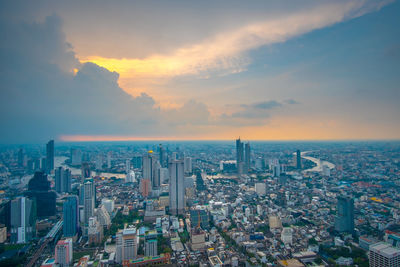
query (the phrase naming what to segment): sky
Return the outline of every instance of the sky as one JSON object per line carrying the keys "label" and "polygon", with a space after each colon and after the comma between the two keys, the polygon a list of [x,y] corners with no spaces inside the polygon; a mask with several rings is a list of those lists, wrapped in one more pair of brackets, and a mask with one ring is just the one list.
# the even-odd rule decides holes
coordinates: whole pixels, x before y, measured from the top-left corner
{"label": "sky", "polygon": [[0,1],[0,124],[0,143],[19,143],[42,142],[52,138],[61,141],[165,140],[228,140],[240,136],[246,140],[309,140],[400,139],[400,1],[383,0],[315,1],[126,1],[40,1]]}

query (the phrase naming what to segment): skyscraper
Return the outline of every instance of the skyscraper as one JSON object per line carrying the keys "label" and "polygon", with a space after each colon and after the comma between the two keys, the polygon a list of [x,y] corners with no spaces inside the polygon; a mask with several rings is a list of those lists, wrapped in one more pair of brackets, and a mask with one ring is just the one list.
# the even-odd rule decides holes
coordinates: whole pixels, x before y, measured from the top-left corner
{"label": "skyscraper", "polygon": [[297,150],[296,153],[296,168],[298,169],[302,169],[301,154],[300,150]]}
{"label": "skyscraper", "polygon": [[247,174],[248,173],[250,169],[251,157],[250,144],[248,141],[245,145],[245,155],[244,166],[244,170]]}
{"label": "skyscraper", "polygon": [[30,241],[35,235],[36,231],[36,212],[35,201],[25,197],[20,197],[11,201],[11,243],[26,243]]}
{"label": "skyscraper", "polygon": [[64,240],[59,240],[55,248],[55,263],[59,265],[56,265],[62,267],[66,267],[70,266],[70,263],[72,263],[73,255],[73,249],[72,240],[73,239],[69,238]]}
{"label": "skyscraper", "polygon": [[71,192],[71,172],[69,169],[65,169],[62,167],[58,167],[55,171],[55,186],[56,192],[61,193],[67,192],[65,193]]}
{"label": "skyscraper", "polygon": [[131,163],[130,159],[127,159],[125,165],[125,171],[127,175],[130,171],[131,169]]}
{"label": "skyscraper", "polygon": [[90,178],[91,177],[91,173],[90,164],[88,162],[84,162],[83,164],[82,162],[81,169],[82,180],[83,182],[86,178]]}
{"label": "skyscraper", "polygon": [[190,210],[190,220],[192,228],[197,227],[197,228],[200,227],[203,229],[209,229],[210,227],[210,225],[209,220],[210,222],[208,211],[205,209],[207,208],[198,207],[195,209]]}
{"label": "skyscraper", "polygon": [[160,187],[160,178],[159,171],[161,167],[159,162],[156,159],[153,154],[153,151],[150,151],[144,155],[143,158],[143,179],[147,179],[151,181],[151,186],[154,190],[155,189]]}
{"label": "skyscraper", "polygon": [[89,217],[93,217],[95,205],[95,188],[94,181],[90,179],[86,179],[84,183],[83,190],[84,211],[84,222],[87,224],[89,221]]}
{"label": "skyscraper", "polygon": [[148,179],[152,181],[153,171],[153,163],[154,159],[153,158],[152,151],[150,151],[144,155],[143,156],[143,163],[142,167],[143,179]]}
{"label": "skyscraper", "polygon": [[184,157],[184,169],[185,173],[192,173],[192,158],[190,157]]}
{"label": "skyscraper", "polygon": [[141,179],[140,182],[140,187],[141,193],[143,197],[148,197],[150,192],[151,192],[151,181],[148,179]]}
{"label": "skyscraper", "polygon": [[170,161],[169,166],[170,181],[169,188],[169,200],[170,204],[169,207],[171,214],[183,214],[185,206],[185,196],[184,173],[184,164],[182,160]]}
{"label": "skyscraper", "polygon": [[131,260],[135,259],[137,256],[137,243],[136,228],[127,228],[123,230],[118,231],[116,235],[116,262],[121,264],[128,263],[130,259]]}
{"label": "skyscraper", "polygon": [[77,149],[71,149],[71,163],[74,167],[75,166],[81,165],[82,161],[82,154],[81,150]]}
{"label": "skyscraper", "polygon": [[337,199],[337,214],[335,220],[335,230],[339,232],[346,232],[353,233],[354,229],[354,201],[352,198],[348,197],[339,196]]}
{"label": "skyscraper", "polygon": [[243,144],[240,139],[240,136],[239,139],[236,140],[236,156],[237,170],[239,175],[243,173],[243,168],[244,163],[243,165],[244,156],[244,148]]}
{"label": "skyscraper", "polygon": [[76,196],[68,196],[67,200],[64,202],[63,207],[63,233],[65,237],[73,237],[77,234],[79,225],[79,218],[78,197]]}
{"label": "skyscraper", "polygon": [[157,239],[149,239],[145,241],[145,256],[148,257],[156,256],[158,255],[157,248]]}
{"label": "skyscraper", "polygon": [[54,140],[51,140],[47,143],[46,148],[46,173],[50,174],[49,173],[54,169]]}
{"label": "skyscraper", "polygon": [[162,145],[163,144],[159,144],[158,152],[159,154],[159,161],[162,168],[166,167],[166,159],[165,150]]}
{"label": "skyscraper", "polygon": [[37,215],[39,218],[51,216],[55,215],[56,211],[56,193],[50,190],[50,181],[48,181],[47,176],[44,172],[40,171],[34,174],[33,178],[29,181],[28,186],[28,191],[24,193],[28,197],[36,200],[37,207],[39,207],[37,210]]}
{"label": "skyscraper", "polygon": [[400,266],[400,249],[396,247],[394,247],[387,243],[383,242],[379,242],[369,246],[369,266],[372,267],[383,267]]}

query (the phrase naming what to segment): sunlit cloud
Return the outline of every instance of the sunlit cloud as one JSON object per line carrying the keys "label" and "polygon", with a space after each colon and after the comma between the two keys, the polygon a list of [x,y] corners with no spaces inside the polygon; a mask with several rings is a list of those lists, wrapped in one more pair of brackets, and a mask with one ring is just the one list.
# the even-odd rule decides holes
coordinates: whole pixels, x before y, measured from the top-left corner
{"label": "sunlit cloud", "polygon": [[79,59],[83,62],[93,62],[112,71],[120,72],[121,78],[171,77],[182,75],[199,75],[206,78],[210,75],[243,72],[251,61],[246,52],[263,46],[281,42],[317,29],[323,28],[345,20],[360,16],[378,9],[392,1],[388,0],[380,1],[373,1],[355,0],[347,2],[339,1],[325,3],[308,10],[303,10],[243,26],[240,28],[218,34],[201,42],[176,49],[173,53],[166,55],[154,55],[143,59],[127,58],[120,59],[97,56],[91,56]]}

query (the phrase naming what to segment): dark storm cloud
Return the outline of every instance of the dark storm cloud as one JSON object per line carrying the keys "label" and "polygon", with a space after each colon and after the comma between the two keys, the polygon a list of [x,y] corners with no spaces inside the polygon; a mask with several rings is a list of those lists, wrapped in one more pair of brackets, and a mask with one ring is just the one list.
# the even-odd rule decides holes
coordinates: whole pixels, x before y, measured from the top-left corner
{"label": "dark storm cloud", "polygon": [[[75,56],[71,45],[67,43],[61,29],[62,25],[61,20],[56,16],[46,17],[44,23],[12,23],[0,19],[0,34],[6,38],[0,43],[0,109],[2,129],[0,136],[2,142],[30,142],[41,141],[51,138],[56,138],[61,135],[91,135],[102,134],[109,135],[118,134],[133,135],[164,134],[174,130],[167,123],[172,121],[183,124],[200,122],[207,122],[208,110],[204,104],[193,102],[186,103],[183,108],[167,112],[163,112],[156,106],[153,97],[143,93],[137,97],[130,96],[118,86],[118,73],[109,71],[92,63],[86,63],[81,65]],[[74,68],[80,69],[74,76]]]}

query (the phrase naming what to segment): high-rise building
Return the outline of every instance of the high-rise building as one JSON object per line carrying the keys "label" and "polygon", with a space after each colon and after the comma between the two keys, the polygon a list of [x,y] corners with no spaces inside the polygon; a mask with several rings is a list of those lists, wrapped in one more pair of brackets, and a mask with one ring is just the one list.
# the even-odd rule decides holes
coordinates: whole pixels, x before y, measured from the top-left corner
{"label": "high-rise building", "polygon": [[47,143],[46,148],[46,172],[49,173],[54,169],[54,140],[51,140]]}
{"label": "high-rise building", "polygon": [[135,183],[136,181],[135,176],[136,178],[135,172],[132,170],[130,170],[126,175],[126,179],[124,180],[128,183]]}
{"label": "high-rise building", "polygon": [[131,169],[131,162],[128,158],[125,163],[125,171],[127,175],[130,171]]}
{"label": "high-rise building", "polygon": [[56,211],[56,193],[50,190],[50,181],[47,180],[47,176],[44,172],[40,171],[35,173],[33,177],[28,183],[28,191],[24,193],[28,197],[36,200],[37,208],[38,206],[37,213],[37,217],[41,218],[55,215]]}
{"label": "high-rise building", "polygon": [[103,168],[103,155],[101,154],[99,155],[97,155],[95,163],[95,169],[98,170],[102,170]]}
{"label": "high-rise building", "polygon": [[168,168],[160,168],[159,172],[160,174],[160,182],[161,184],[165,184],[168,180],[169,182],[169,173]]}
{"label": "high-rise building", "polygon": [[245,145],[245,151],[244,166],[244,170],[247,174],[249,172],[251,165],[250,166],[251,162],[251,157],[250,144],[248,141]]}
{"label": "high-rise building", "polygon": [[55,263],[59,265],[56,266],[63,267],[69,267],[72,262],[73,256],[73,248],[72,239],[68,238],[64,240],[59,240],[55,248]]}
{"label": "high-rise building", "polygon": [[184,173],[184,164],[182,160],[177,160],[169,163],[169,172],[170,176],[169,191],[169,199],[170,203],[169,207],[171,214],[183,214],[185,206],[185,196]]}
{"label": "high-rise building", "polygon": [[86,179],[83,186],[83,191],[84,211],[84,222],[87,224],[89,221],[89,217],[93,217],[95,205],[95,188],[94,181],[90,179]]}
{"label": "high-rise building", "polygon": [[142,173],[143,179],[147,179],[152,180],[153,172],[153,158],[152,151],[149,151],[149,152],[144,155],[143,154],[143,158]]}
{"label": "high-rise building", "polygon": [[78,203],[79,201],[77,196],[73,195],[72,196],[68,196],[66,201],[64,202],[63,207],[63,233],[65,237],[72,237],[76,236],[77,233],[79,228],[79,212]]}
{"label": "high-rise building", "polygon": [[270,161],[270,168],[272,171],[273,176],[276,177],[280,177],[281,173],[281,167],[280,163],[278,159],[274,159]]}
{"label": "high-rise building", "polygon": [[302,169],[301,153],[300,150],[297,150],[296,153],[296,168],[298,169]]}
{"label": "high-rise building", "polygon": [[74,166],[78,166],[82,164],[82,153],[80,149],[71,149],[71,164]]}
{"label": "high-rise building", "polygon": [[67,193],[71,192],[71,171],[68,169],[64,169],[63,167],[59,167],[55,169],[55,186],[56,192],[60,193],[64,193],[65,192]]}
{"label": "high-rise building", "polygon": [[96,209],[96,215],[99,222],[102,227],[109,228],[111,224],[111,219],[109,214],[105,206],[101,205]]}
{"label": "high-rise building", "polygon": [[160,144],[158,149],[159,157],[159,161],[162,168],[165,168],[167,164],[166,163],[166,155],[165,150],[162,145],[163,144]]}
{"label": "high-rise building", "polygon": [[207,231],[210,227],[210,222],[209,215],[206,209],[204,208],[198,208],[190,210],[190,219],[191,227],[194,228],[198,228],[207,229]]}
{"label": "high-rise building", "polygon": [[136,228],[127,228],[123,230],[118,231],[116,235],[116,262],[123,265],[128,263],[130,260],[134,260],[137,256],[137,243]]}
{"label": "high-rise building", "polygon": [[140,182],[140,187],[141,193],[143,197],[148,197],[151,191],[151,181],[148,179],[141,179]]}
{"label": "high-rise building", "polygon": [[157,246],[157,239],[150,239],[145,241],[145,255],[146,257],[150,257],[157,256],[158,255]]}
{"label": "high-rise building", "polygon": [[241,141],[239,136],[239,139],[236,140],[236,161],[237,171],[239,175],[242,174],[243,174],[244,162],[244,145]]}
{"label": "high-rise building", "polygon": [[109,214],[113,214],[112,213],[114,209],[114,200],[110,199],[106,199],[104,197],[101,201],[101,203],[105,208]]}
{"label": "high-rise building", "polygon": [[397,248],[393,247],[389,244],[384,242],[379,242],[369,246],[369,266],[372,267],[399,267],[400,265],[400,250]]}
{"label": "high-rise building", "polygon": [[354,201],[352,198],[348,197],[339,196],[337,199],[337,214],[335,220],[335,230],[339,232],[346,232],[353,233],[354,229]]}
{"label": "high-rise building", "polygon": [[150,151],[144,155],[143,158],[143,179],[147,179],[151,181],[151,186],[154,190],[155,189],[160,187],[160,180],[159,169],[161,168],[160,164],[156,159],[153,154],[153,151]]}
{"label": "high-rise building", "polygon": [[81,166],[81,174],[82,180],[83,182],[86,178],[90,178],[91,177],[91,173],[90,164],[87,162],[83,162]]}
{"label": "high-rise building", "polygon": [[136,169],[142,169],[142,156],[137,156],[139,155],[135,156],[132,159],[133,168]]}
{"label": "high-rise building", "polygon": [[102,241],[103,237],[103,227],[97,219],[97,217],[90,217],[88,221],[88,240],[89,244],[98,244]]}
{"label": "high-rise building", "polygon": [[293,231],[291,227],[283,227],[283,229],[281,235],[281,239],[284,244],[292,245],[293,233]]}
{"label": "high-rise building", "polygon": [[185,157],[184,160],[184,172],[187,173],[192,173],[192,158],[190,157]]}
{"label": "high-rise building", "polygon": [[30,241],[35,235],[36,231],[36,212],[35,201],[25,197],[20,197],[11,201],[11,243],[26,243]]}

